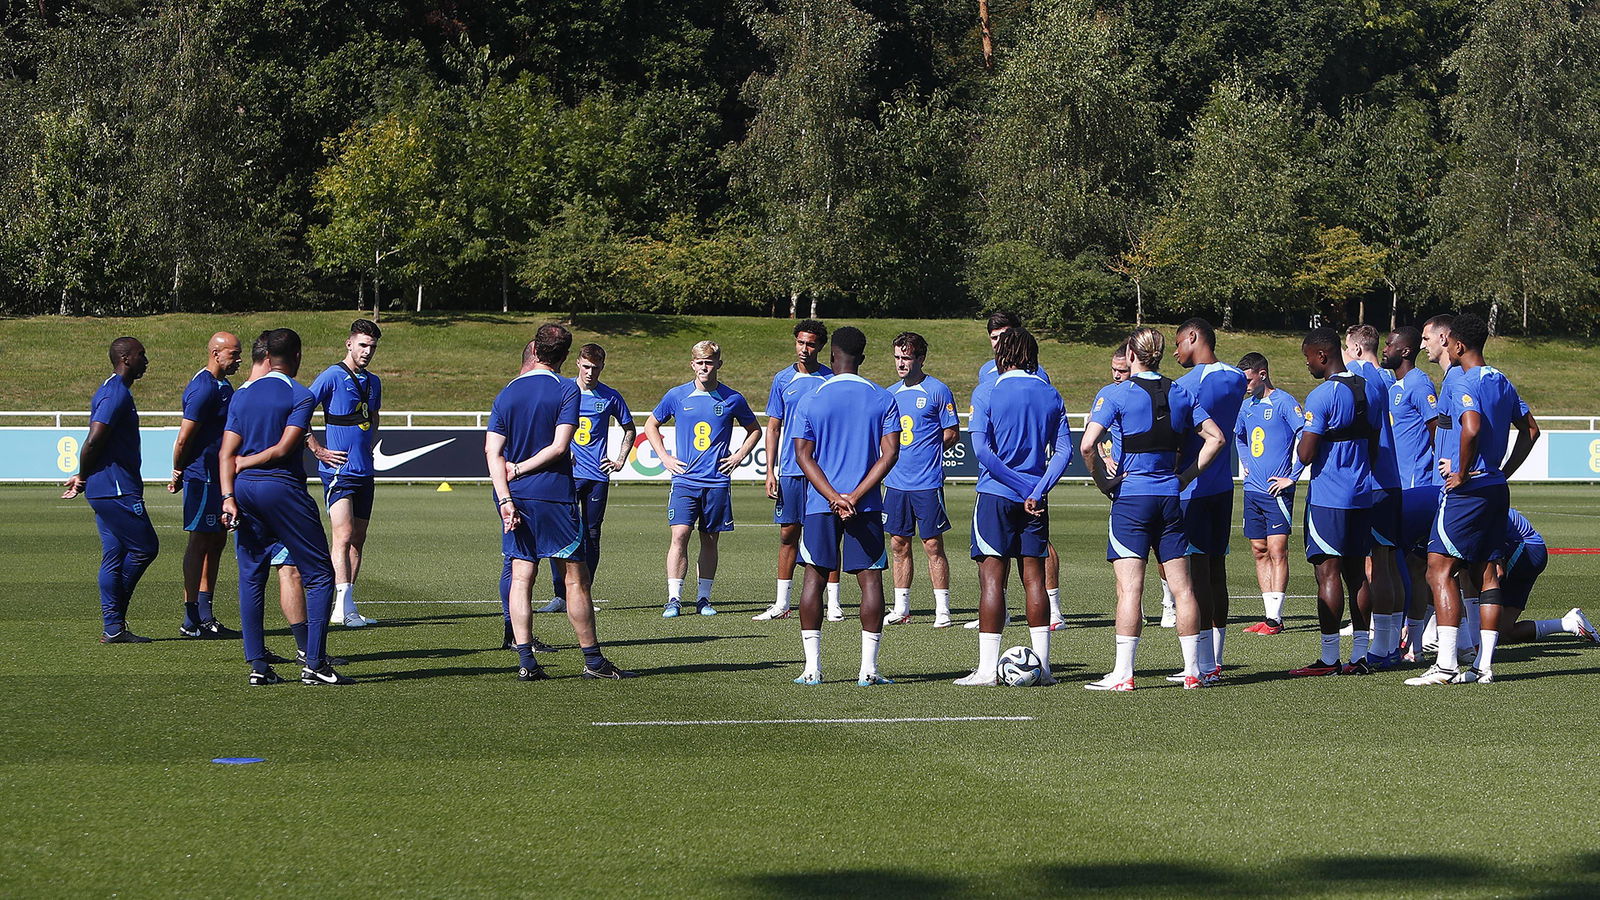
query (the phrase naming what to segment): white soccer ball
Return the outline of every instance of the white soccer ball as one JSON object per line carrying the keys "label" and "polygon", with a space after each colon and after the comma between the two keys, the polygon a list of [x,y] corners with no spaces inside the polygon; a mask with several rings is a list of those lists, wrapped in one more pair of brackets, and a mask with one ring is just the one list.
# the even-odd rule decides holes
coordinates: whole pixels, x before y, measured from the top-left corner
{"label": "white soccer ball", "polygon": [[1041,679],[1043,663],[1030,647],[1018,646],[1006,651],[1000,658],[998,666],[998,677],[1003,685],[1020,687],[1037,685]]}

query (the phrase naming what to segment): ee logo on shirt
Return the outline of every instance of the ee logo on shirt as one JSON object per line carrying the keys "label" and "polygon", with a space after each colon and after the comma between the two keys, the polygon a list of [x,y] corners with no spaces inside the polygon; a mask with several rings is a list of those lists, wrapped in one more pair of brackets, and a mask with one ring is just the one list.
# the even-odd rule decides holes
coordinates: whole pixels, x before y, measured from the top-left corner
{"label": "ee logo on shirt", "polygon": [[900,418],[901,429],[899,443],[903,446],[908,446],[912,444],[914,440],[914,420],[908,415],[902,415]]}
{"label": "ee logo on shirt", "polygon": [[1262,456],[1264,452],[1264,445],[1265,433],[1263,428],[1257,426],[1252,431],[1251,436],[1250,449],[1252,456],[1258,458]]}
{"label": "ee logo on shirt", "polygon": [[586,416],[580,416],[578,422],[578,427],[573,437],[580,446],[586,446],[590,444],[593,439],[593,422],[591,418]]}
{"label": "ee logo on shirt", "polygon": [[709,449],[711,444],[711,435],[712,427],[710,423],[702,421],[695,424],[694,429],[693,447],[698,451],[705,451]]}

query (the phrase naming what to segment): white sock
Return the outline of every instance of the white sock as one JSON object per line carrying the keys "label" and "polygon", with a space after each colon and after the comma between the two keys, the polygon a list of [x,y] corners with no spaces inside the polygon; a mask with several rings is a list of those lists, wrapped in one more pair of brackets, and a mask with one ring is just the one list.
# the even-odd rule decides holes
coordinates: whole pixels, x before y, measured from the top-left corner
{"label": "white sock", "polygon": [[1063,620],[1060,602],[1060,590],[1059,589],[1047,589],[1047,595],[1049,603],[1051,622],[1058,622]]}
{"label": "white sock", "polygon": [[1393,636],[1393,624],[1389,614],[1373,615],[1370,648],[1373,655],[1383,657],[1393,651],[1389,644]]}
{"label": "white sock", "polygon": [[1438,639],[1437,631],[1438,623],[1435,606],[1428,606],[1422,641],[1424,645],[1430,643],[1437,643]]}
{"label": "white sock", "polygon": [[1208,674],[1216,668],[1214,644],[1210,637],[1209,633],[1203,630],[1196,638],[1194,660],[1200,675]]}
{"label": "white sock", "polygon": [[682,578],[667,578],[667,591],[669,596],[669,600],[681,600],[682,588],[684,581]]}
{"label": "white sock", "polygon": [[1462,649],[1470,648],[1475,643],[1473,639],[1477,637],[1480,627],[1479,597],[1463,598],[1463,618],[1458,634],[1458,646]]}
{"label": "white sock", "polygon": [[1283,608],[1286,594],[1282,592],[1267,592],[1262,595],[1266,619],[1281,622],[1283,617]]}
{"label": "white sock", "polygon": [[1162,594],[1162,607],[1171,608],[1175,607],[1175,601],[1169,585],[1164,578],[1161,582]]}
{"label": "white sock", "polygon": [[910,588],[897,588],[894,589],[894,603],[893,614],[896,618],[906,616],[909,612],[909,604]]}
{"label": "white sock", "polygon": [[942,617],[948,617],[950,614],[950,591],[947,589],[935,589],[933,591],[936,607],[936,615]]}
{"label": "white sock", "polygon": [[1136,651],[1140,638],[1136,636],[1116,635],[1115,640],[1115,667],[1111,674],[1115,680],[1126,680],[1133,677]]}
{"label": "white sock", "polygon": [[1047,626],[1031,626],[1029,630],[1032,648],[1043,664],[1043,670],[1047,675],[1050,671],[1050,660],[1051,628]]}
{"label": "white sock", "polygon": [[1498,640],[1499,632],[1485,629],[1480,631],[1479,635],[1481,644],[1480,652],[1474,663],[1474,667],[1480,672],[1486,673],[1492,671],[1493,656]]}
{"label": "white sock", "polygon": [[1536,639],[1542,640],[1558,633],[1576,633],[1575,629],[1568,629],[1567,619],[1549,619],[1535,620]]}
{"label": "white sock", "polygon": [[805,661],[805,672],[820,672],[820,650],[821,630],[801,630],[801,636]]}
{"label": "white sock", "polygon": [[977,672],[980,678],[991,678],[996,675],[1002,637],[1000,633],[979,632],[979,662]]}
{"label": "white sock", "polygon": [[1453,670],[1458,667],[1458,626],[1446,626],[1441,624],[1437,626],[1438,638],[1438,648],[1436,664],[1441,668]]}
{"label": "white sock", "polygon": [[863,630],[861,636],[861,659],[860,676],[865,677],[877,673],[877,660],[881,639],[881,633],[874,633]]}
{"label": "white sock", "polygon": [[830,582],[826,586],[826,591],[827,605],[830,610],[840,609],[839,594],[839,584]]}
{"label": "white sock", "polygon": [[342,621],[355,611],[351,597],[353,583],[337,583],[336,587],[334,608],[330,619],[336,621]]}
{"label": "white sock", "polygon": [[1370,632],[1357,630],[1353,635],[1352,650],[1349,661],[1353,662],[1364,659],[1368,654],[1371,642]]}
{"label": "white sock", "polygon": [[1320,662],[1325,665],[1336,665],[1340,658],[1340,637],[1338,633],[1321,635],[1321,649]]}
{"label": "white sock", "polygon": [[790,607],[790,594],[792,586],[792,580],[776,580],[776,597],[774,605],[779,608],[786,609]]}
{"label": "white sock", "polygon": [[1180,647],[1183,659],[1183,675],[1198,678],[1199,672],[1197,661],[1198,646],[1200,642],[1198,635],[1179,635]]}
{"label": "white sock", "polygon": [[697,599],[710,599],[712,595],[714,578],[698,578]]}
{"label": "white sock", "polygon": [[1213,650],[1213,655],[1216,669],[1220,669],[1223,664],[1223,655],[1226,631],[1225,627],[1223,628],[1212,628],[1210,634]]}
{"label": "white sock", "polygon": [[1397,612],[1390,615],[1390,625],[1391,639],[1388,651],[1390,655],[1398,651],[1406,623],[1405,613]]}

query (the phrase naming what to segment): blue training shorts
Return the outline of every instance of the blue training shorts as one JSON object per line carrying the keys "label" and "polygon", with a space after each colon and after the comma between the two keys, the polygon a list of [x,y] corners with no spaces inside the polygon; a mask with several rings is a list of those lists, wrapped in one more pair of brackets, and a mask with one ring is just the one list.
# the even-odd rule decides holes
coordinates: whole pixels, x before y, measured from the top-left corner
{"label": "blue training shorts", "polygon": [[514,499],[514,504],[521,517],[518,526],[502,537],[502,551],[505,556],[530,561],[549,558],[581,560],[585,559],[584,538],[585,531],[580,509],[576,502]]}
{"label": "blue training shorts", "polygon": [[730,488],[726,486],[712,487],[693,487],[674,482],[671,489],[667,514],[669,526],[693,526],[697,523],[700,531],[713,533],[731,531],[734,527]]}
{"label": "blue training shorts", "polygon": [[1364,557],[1369,555],[1372,539],[1369,510],[1360,508],[1354,509],[1331,508],[1308,504],[1305,512],[1304,523],[1305,552],[1308,561],[1315,563],[1326,557]]}
{"label": "blue training shorts", "polygon": [[1400,546],[1409,553],[1425,556],[1433,522],[1439,507],[1440,487],[1435,485],[1402,490],[1401,498]]}
{"label": "blue training shorts", "polygon": [[801,524],[805,517],[804,510],[809,485],[805,476],[779,476],[777,480],[779,495],[775,502],[773,522],[780,525],[788,525]]}
{"label": "blue training shorts", "polygon": [[183,530],[189,532],[215,533],[227,531],[220,520],[221,512],[221,492],[218,486],[199,479],[185,479],[182,486],[183,500]]}
{"label": "blue training shorts", "polygon": [[1542,543],[1524,543],[1519,545],[1510,558],[1504,562],[1505,570],[1499,581],[1500,592],[1499,605],[1517,609],[1525,609],[1534,584],[1547,565],[1548,555],[1546,546]]}
{"label": "blue training shorts", "polygon": [[1403,539],[1401,535],[1402,511],[1402,495],[1399,489],[1379,489],[1369,492],[1369,524],[1374,546],[1397,548],[1403,547]]}
{"label": "blue training shorts", "polygon": [[1015,558],[1048,556],[1049,530],[1048,513],[1036,517],[1027,513],[1023,503],[992,494],[979,493],[974,507],[970,555],[974,560],[986,557]]}
{"label": "blue training shorts", "polygon": [[908,537],[915,531],[921,539],[926,540],[939,536],[951,528],[945,505],[943,487],[918,491],[906,491],[890,488],[884,489],[884,531],[890,535]]}
{"label": "blue training shorts", "polygon": [[1273,535],[1288,535],[1291,530],[1294,496],[1292,488],[1275,495],[1262,492],[1248,491],[1244,492],[1243,535],[1250,540],[1261,540]]}
{"label": "blue training shorts", "polygon": [[325,496],[325,506],[330,509],[337,502],[348,497],[352,504],[352,513],[355,518],[370,520],[374,503],[375,483],[371,478],[352,478],[339,473],[331,475],[324,474],[320,476],[323,484]]}
{"label": "blue training shorts", "polygon": [[1174,496],[1137,495],[1117,498],[1112,501],[1108,529],[1107,559],[1146,559],[1153,550],[1159,563],[1183,557],[1188,544],[1185,536],[1183,515],[1178,498]]}
{"label": "blue training shorts", "polygon": [[1224,555],[1228,553],[1232,520],[1233,494],[1231,489],[1226,492],[1194,497],[1180,503],[1184,521],[1184,531],[1187,543],[1185,554]]}
{"label": "blue training shorts", "polygon": [[841,520],[834,512],[805,515],[799,548],[799,558],[802,563],[823,569],[853,572],[884,569],[887,565],[881,516],[874,512],[859,512],[847,520]]}
{"label": "blue training shorts", "polygon": [[1476,486],[1469,483],[1456,490],[1442,493],[1429,541],[1429,553],[1444,554],[1463,561],[1482,562],[1492,558],[1503,542],[1509,508],[1509,491],[1504,483]]}

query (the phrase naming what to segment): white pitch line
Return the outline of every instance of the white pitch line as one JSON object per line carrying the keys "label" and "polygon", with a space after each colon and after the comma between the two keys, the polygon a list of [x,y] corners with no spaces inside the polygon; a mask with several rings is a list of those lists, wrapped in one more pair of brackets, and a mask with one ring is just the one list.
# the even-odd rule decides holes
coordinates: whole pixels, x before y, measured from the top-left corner
{"label": "white pitch line", "polygon": [[850,718],[820,719],[725,720],[641,721],[619,721],[591,722],[591,726],[599,727],[618,726],[717,726],[740,725],[796,725],[928,723],[999,721],[1035,721],[1033,716],[967,716],[961,717]]}

